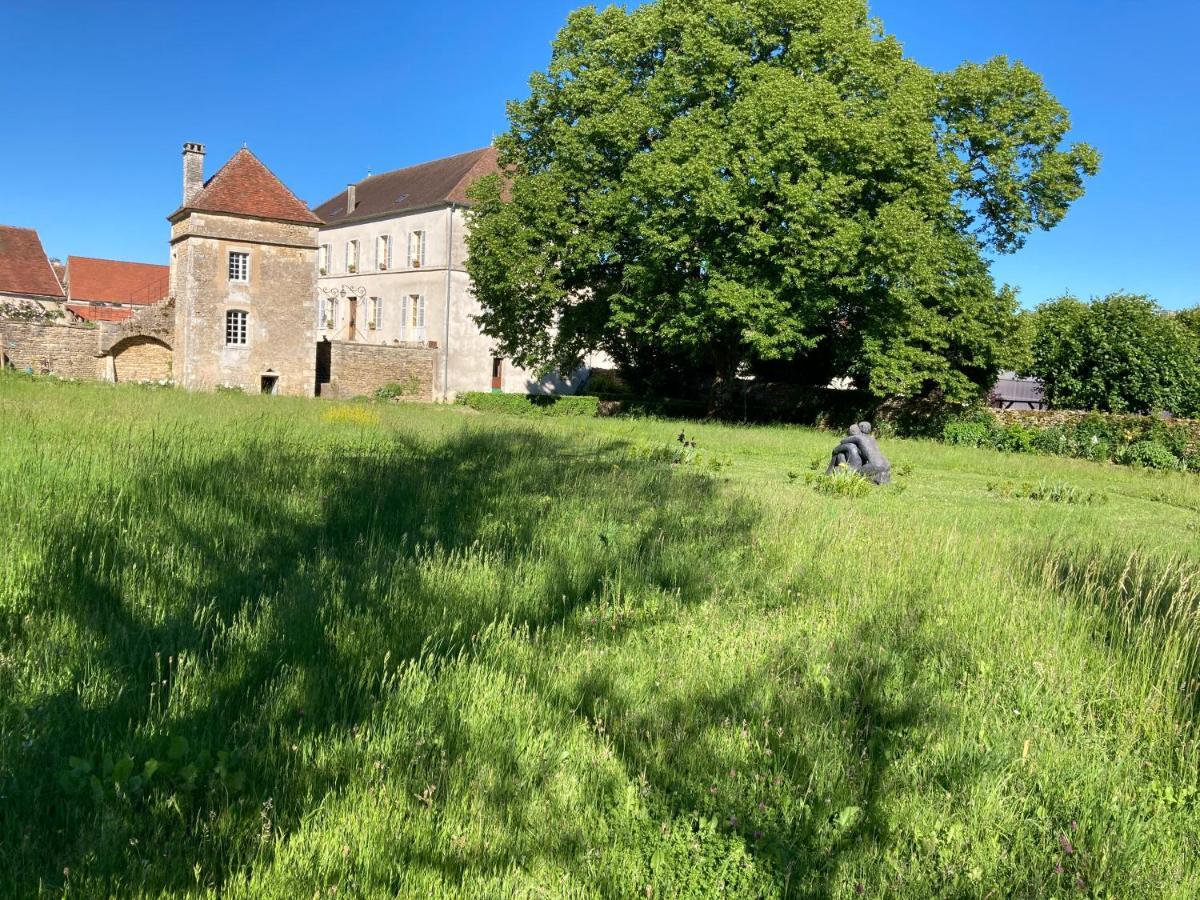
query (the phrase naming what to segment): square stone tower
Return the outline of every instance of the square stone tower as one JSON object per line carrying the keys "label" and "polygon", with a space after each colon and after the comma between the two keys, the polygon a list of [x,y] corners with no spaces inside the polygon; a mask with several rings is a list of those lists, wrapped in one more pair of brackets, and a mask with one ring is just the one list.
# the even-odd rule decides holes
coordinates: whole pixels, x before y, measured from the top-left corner
{"label": "square stone tower", "polygon": [[319,219],[248,149],[240,149],[208,182],[202,182],[204,145],[189,143],[183,147],[184,198],[182,206],[168,218],[172,225],[170,274],[171,294],[175,299],[175,336],[173,370],[176,380],[186,389],[240,388],[246,392],[314,396],[316,376],[317,256]]}

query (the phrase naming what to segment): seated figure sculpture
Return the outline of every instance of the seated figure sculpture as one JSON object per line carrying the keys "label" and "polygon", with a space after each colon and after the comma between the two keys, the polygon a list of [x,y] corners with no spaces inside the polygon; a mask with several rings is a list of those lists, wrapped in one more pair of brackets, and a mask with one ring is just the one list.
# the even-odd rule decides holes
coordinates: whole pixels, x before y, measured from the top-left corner
{"label": "seated figure sculpture", "polygon": [[891,464],[883,454],[872,432],[872,426],[868,421],[851,426],[847,435],[834,450],[826,474],[831,474],[843,465],[880,485],[890,483]]}

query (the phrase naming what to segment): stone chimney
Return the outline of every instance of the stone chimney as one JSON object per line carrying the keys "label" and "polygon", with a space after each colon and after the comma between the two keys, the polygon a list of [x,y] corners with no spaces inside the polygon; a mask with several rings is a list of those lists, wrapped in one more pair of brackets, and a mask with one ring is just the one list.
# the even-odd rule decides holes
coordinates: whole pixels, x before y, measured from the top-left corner
{"label": "stone chimney", "polygon": [[356,207],[356,184],[349,184],[347,188],[347,214],[352,213]]}
{"label": "stone chimney", "polygon": [[203,144],[188,142],[183,144],[183,204],[187,205],[202,189],[204,180],[203,176],[205,149]]}

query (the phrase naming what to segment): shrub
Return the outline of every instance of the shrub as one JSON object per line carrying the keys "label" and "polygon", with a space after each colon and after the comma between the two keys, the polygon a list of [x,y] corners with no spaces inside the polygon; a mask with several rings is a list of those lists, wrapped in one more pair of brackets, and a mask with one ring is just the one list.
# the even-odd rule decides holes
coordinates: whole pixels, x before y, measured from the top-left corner
{"label": "shrub", "polygon": [[391,401],[415,396],[420,393],[421,387],[420,379],[415,375],[403,382],[393,382],[383,385],[374,392],[374,399],[381,401]]}
{"label": "shrub", "polygon": [[1166,470],[1180,468],[1180,459],[1163,444],[1155,440],[1143,440],[1121,449],[1117,459],[1124,464],[1148,468]]}
{"label": "shrub", "polygon": [[992,429],[987,424],[976,421],[955,421],[949,423],[944,427],[942,436],[945,443],[958,446],[981,447],[990,445],[992,441]]}
{"label": "shrub", "polygon": [[1008,452],[1019,452],[1026,453],[1034,451],[1037,437],[1035,430],[1015,423],[993,430],[992,435],[992,440],[996,449]]}
{"label": "shrub", "polygon": [[458,395],[456,402],[479,411],[496,412],[519,416],[594,417],[598,414],[599,398],[592,396],[558,396],[473,392],[466,392]]}
{"label": "shrub", "polygon": [[1071,448],[1066,429],[1058,426],[1052,426],[1044,429],[1034,429],[1032,448],[1035,452],[1047,455],[1069,455]]}

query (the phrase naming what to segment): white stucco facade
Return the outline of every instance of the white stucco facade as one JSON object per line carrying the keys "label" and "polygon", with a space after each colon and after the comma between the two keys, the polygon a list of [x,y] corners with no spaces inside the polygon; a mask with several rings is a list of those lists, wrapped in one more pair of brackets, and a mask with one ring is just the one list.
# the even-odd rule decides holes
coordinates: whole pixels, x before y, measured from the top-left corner
{"label": "white stucco facade", "polygon": [[[461,205],[445,204],[431,208],[405,211],[375,218],[325,226],[320,232],[317,336],[322,339],[389,345],[415,345],[437,347],[434,397],[451,400],[459,392],[497,389],[519,393],[572,393],[584,374],[568,379],[540,379],[504,360],[496,361],[491,340],[481,333],[472,317],[480,312],[466,270],[465,213]],[[496,366],[500,378],[492,380]]]}

